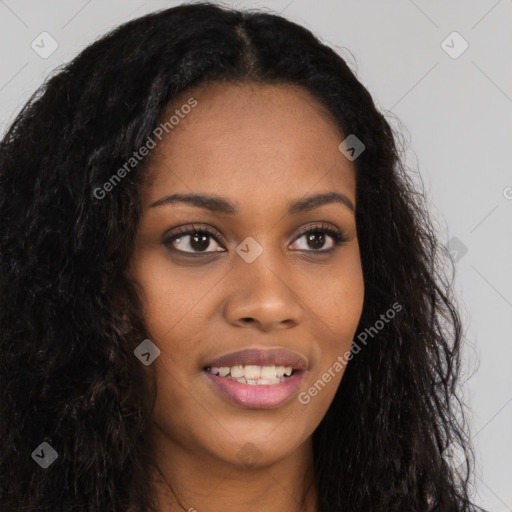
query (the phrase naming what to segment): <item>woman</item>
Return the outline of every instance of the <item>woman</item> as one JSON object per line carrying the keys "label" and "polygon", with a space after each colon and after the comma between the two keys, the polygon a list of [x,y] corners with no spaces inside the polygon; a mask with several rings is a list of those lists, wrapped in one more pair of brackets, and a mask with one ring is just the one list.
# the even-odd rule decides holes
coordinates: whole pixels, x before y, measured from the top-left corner
{"label": "woman", "polygon": [[[458,377],[461,325],[441,263],[442,256],[424,204],[403,168],[391,128],[342,58],[303,28],[271,13],[242,12],[204,3],[166,9],[126,23],[89,47],[48,81],[28,103],[5,136],[0,151],[1,276],[1,411],[0,510],[5,511],[61,510],[106,511],[253,510],[306,511],[477,511],[468,497],[472,450],[457,415],[461,406],[454,392]],[[459,469],[449,464],[445,453],[458,444],[467,457]]]}

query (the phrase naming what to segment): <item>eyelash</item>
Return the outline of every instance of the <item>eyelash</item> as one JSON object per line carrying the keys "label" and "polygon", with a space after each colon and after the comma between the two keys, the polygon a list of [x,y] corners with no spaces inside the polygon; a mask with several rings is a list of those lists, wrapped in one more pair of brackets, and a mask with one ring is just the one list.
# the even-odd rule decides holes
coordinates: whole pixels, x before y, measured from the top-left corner
{"label": "eyelash", "polygon": [[[213,254],[220,251],[201,251],[191,252],[183,251],[170,247],[175,240],[186,235],[201,234],[205,234],[214,239],[217,243],[226,245],[222,236],[205,227],[192,225],[192,227],[186,227],[182,228],[171,236],[163,239],[163,245],[180,253],[193,256],[198,255]],[[298,235],[295,240],[297,240],[310,233],[321,233],[329,235],[333,240],[334,245],[331,249],[307,250],[304,252],[313,253],[318,253],[327,254],[332,252],[349,240],[344,232],[335,230],[323,224],[320,226],[310,226],[303,229]]]}

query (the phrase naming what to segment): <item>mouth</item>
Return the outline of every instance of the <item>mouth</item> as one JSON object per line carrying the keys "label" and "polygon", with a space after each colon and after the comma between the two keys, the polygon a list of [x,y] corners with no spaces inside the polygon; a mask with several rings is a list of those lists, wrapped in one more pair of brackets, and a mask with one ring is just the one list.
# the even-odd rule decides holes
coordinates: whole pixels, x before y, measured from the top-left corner
{"label": "mouth", "polygon": [[220,377],[236,381],[243,384],[254,385],[274,385],[283,382],[298,371],[290,367],[279,366],[239,365],[229,367],[208,367],[204,370]]}
{"label": "mouth", "polygon": [[265,409],[278,407],[289,401],[296,392],[308,367],[307,360],[302,356],[286,349],[279,348],[266,350],[253,349],[236,352],[219,358],[203,367],[203,371],[213,385],[216,391],[233,403],[246,408]]}

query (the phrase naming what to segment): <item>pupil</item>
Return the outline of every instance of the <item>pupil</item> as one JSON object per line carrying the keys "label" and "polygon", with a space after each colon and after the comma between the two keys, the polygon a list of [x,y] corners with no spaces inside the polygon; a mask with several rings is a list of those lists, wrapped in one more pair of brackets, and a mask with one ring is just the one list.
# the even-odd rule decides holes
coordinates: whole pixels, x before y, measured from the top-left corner
{"label": "pupil", "polygon": [[195,250],[203,250],[207,248],[208,248],[209,242],[209,236],[204,234],[195,233],[191,238],[191,247]]}
{"label": "pupil", "polygon": [[320,232],[313,232],[315,233],[311,233],[308,237],[308,243],[312,241],[314,246],[315,244],[314,239],[316,238],[319,240],[313,248],[317,249],[322,247],[325,243],[324,234]]}

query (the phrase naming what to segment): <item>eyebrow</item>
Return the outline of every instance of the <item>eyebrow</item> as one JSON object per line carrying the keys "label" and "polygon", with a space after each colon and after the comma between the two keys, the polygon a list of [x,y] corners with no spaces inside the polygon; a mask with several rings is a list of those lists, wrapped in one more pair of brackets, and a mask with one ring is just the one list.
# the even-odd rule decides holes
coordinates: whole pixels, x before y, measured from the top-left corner
{"label": "eyebrow", "polygon": [[[198,194],[173,194],[164,197],[150,204],[149,208],[176,203],[185,203],[197,207],[209,210],[213,212],[231,215],[235,215],[239,213],[239,209],[238,204],[227,199],[217,196]],[[329,192],[308,196],[301,199],[290,202],[287,207],[287,214],[297,214],[303,212],[312,210],[321,206],[333,203],[339,203],[344,205],[355,213],[355,208],[351,200],[343,194],[335,192]]]}

